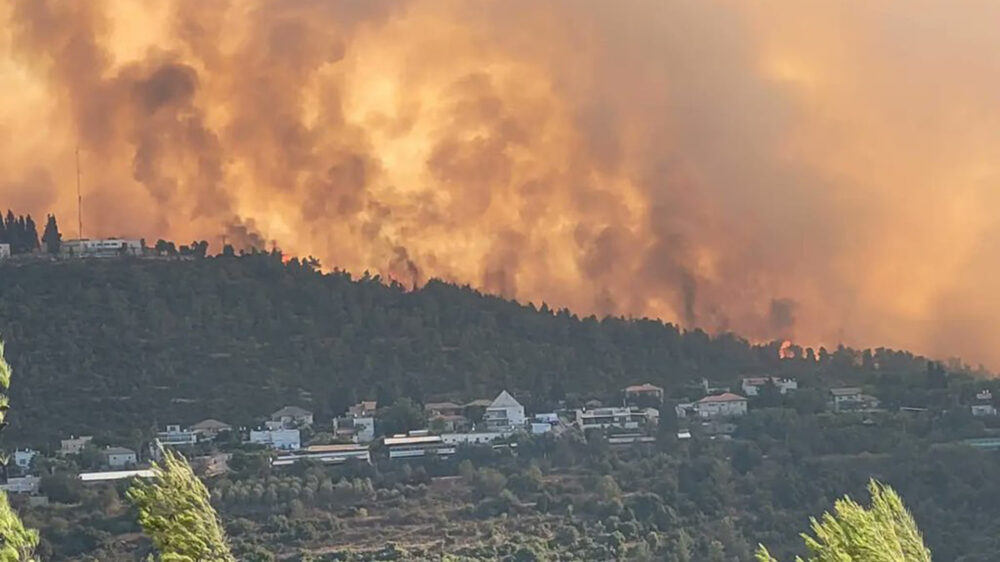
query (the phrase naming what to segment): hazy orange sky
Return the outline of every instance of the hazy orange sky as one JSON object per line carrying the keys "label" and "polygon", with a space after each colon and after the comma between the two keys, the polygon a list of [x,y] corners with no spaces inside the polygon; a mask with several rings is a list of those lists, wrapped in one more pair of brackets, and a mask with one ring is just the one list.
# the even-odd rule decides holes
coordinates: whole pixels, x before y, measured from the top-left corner
{"label": "hazy orange sky", "polygon": [[408,284],[439,276],[508,296],[601,314],[649,315],[715,331],[732,329],[753,339],[791,338],[805,345],[893,346],[1000,367],[1000,297],[990,282],[1000,274],[1000,195],[994,161],[1000,142],[996,100],[1000,99],[1000,2],[909,2],[691,1],[518,0],[492,1],[86,1],[33,0],[0,4],[0,205],[39,215],[56,211],[66,236],[76,236],[74,148],[82,152],[85,234],[208,240],[217,247],[222,234],[243,245],[276,241],[287,253],[316,255],[328,267],[382,272]]}

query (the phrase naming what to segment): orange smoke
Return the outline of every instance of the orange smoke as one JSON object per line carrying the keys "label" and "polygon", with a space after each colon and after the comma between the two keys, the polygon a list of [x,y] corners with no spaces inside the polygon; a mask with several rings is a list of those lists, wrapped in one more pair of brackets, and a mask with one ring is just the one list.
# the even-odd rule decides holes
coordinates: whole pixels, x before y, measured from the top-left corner
{"label": "orange smoke", "polygon": [[80,145],[87,234],[204,239],[266,248],[275,239],[287,254],[316,255],[327,266],[382,273],[410,285],[438,276],[509,296],[590,312],[656,316],[715,331],[732,329],[754,338],[904,347],[1000,364],[999,300],[992,285],[1000,223],[993,157],[1000,141],[996,114],[1000,5],[953,6],[922,0],[880,9],[860,3],[819,8],[790,0],[764,5],[743,2],[461,1],[88,1],[31,0],[0,5],[0,80],[6,93],[0,112],[0,203],[25,213],[57,212],[70,236],[75,207],[73,150]]}

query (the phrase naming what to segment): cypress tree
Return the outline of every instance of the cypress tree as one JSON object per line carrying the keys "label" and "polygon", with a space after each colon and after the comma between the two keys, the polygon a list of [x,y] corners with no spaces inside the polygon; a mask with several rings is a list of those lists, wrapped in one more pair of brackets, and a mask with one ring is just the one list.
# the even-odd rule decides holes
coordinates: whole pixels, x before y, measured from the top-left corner
{"label": "cypress tree", "polygon": [[45,244],[46,250],[51,254],[58,254],[61,246],[61,237],[55,216],[49,214],[42,238],[42,242]]}
{"label": "cypress tree", "polygon": [[37,251],[40,247],[36,224],[33,220],[30,214],[26,216],[25,227],[24,243],[25,245],[24,252],[32,252]]}

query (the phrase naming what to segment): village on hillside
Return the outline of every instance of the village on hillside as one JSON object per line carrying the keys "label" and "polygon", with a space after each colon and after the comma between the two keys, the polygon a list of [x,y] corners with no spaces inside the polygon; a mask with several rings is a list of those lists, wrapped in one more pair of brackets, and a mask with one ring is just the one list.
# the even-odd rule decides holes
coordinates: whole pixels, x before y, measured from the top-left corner
{"label": "village on hillside", "polygon": [[[430,457],[447,458],[463,447],[486,447],[516,451],[518,440],[526,436],[560,436],[573,431],[588,439],[603,438],[611,446],[635,446],[663,439],[729,439],[737,427],[736,420],[747,414],[751,401],[770,395],[783,396],[799,390],[796,379],[766,376],[742,378],[738,389],[713,385],[703,378],[697,391],[704,397],[690,402],[666,402],[663,388],[646,382],[621,389],[609,405],[593,399],[579,408],[531,413],[506,389],[492,399],[478,399],[463,403],[444,401],[423,403],[420,417],[425,426],[400,433],[384,432],[394,408],[381,408],[375,400],[362,400],[331,420],[317,420],[309,409],[291,404],[278,409],[252,427],[236,427],[212,417],[189,425],[168,424],[145,446],[132,448],[112,442],[98,446],[93,436],[71,436],[61,440],[58,449],[49,457],[34,449],[18,449],[12,453],[6,471],[0,474],[0,488],[10,493],[27,495],[30,503],[48,503],[40,488],[41,479],[64,459],[79,459],[78,465],[92,468],[76,475],[83,485],[152,476],[151,463],[159,460],[165,447],[183,451],[199,474],[212,477],[226,473],[234,450],[267,451],[271,466],[277,468],[308,462],[324,465],[404,461]],[[831,413],[872,413],[880,411],[879,400],[856,387],[829,388],[827,410]],[[967,408],[974,417],[998,416],[991,392],[984,389]],[[982,448],[1000,448],[1000,439],[972,439],[967,444]]]}

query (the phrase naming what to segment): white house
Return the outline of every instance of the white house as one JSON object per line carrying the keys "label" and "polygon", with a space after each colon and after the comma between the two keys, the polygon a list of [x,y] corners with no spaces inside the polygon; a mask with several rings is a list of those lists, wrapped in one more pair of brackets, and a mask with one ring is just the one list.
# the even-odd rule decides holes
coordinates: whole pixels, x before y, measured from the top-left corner
{"label": "white house", "polygon": [[24,476],[26,477],[11,478],[4,484],[0,484],[0,489],[9,493],[15,493],[34,494],[38,492],[41,478],[33,476]]}
{"label": "white house", "polygon": [[299,429],[265,427],[263,430],[250,430],[250,442],[267,446],[279,450],[297,450],[301,448],[301,433]]}
{"label": "white house", "polygon": [[783,395],[798,389],[797,380],[791,378],[769,377],[750,377],[742,379],[741,388],[746,396],[758,396],[761,390],[769,383],[774,384],[779,393]]}
{"label": "white house", "polygon": [[102,452],[106,465],[111,468],[124,468],[134,466],[137,462],[137,456],[135,452],[130,449],[119,447],[107,447]]}
{"label": "white house", "polygon": [[68,439],[61,440],[61,444],[59,452],[60,455],[72,455],[79,454],[85,446],[93,440],[93,436],[82,436],[78,437],[72,437]]}
{"label": "white house", "polygon": [[60,247],[60,253],[65,256],[72,257],[99,257],[138,256],[142,255],[142,245],[141,240],[133,239],[109,238],[107,239],[74,239],[62,241]]}
{"label": "white house", "polygon": [[195,433],[203,439],[208,440],[214,440],[219,434],[232,431],[232,427],[226,423],[213,419],[206,419],[191,426],[189,430]]}
{"label": "white house", "polygon": [[359,416],[357,417],[349,417],[335,418],[333,421],[333,428],[336,436],[340,438],[345,438],[349,439],[355,443],[369,443],[375,440],[375,421],[373,417],[369,416]]}
{"label": "white house", "polygon": [[157,438],[162,445],[169,446],[180,446],[197,444],[198,438],[198,432],[187,430],[182,430],[180,425],[167,425],[165,431],[157,433]]}
{"label": "white house", "polygon": [[997,410],[993,404],[989,403],[979,403],[973,404],[970,407],[972,415],[977,417],[996,416],[997,414]]}
{"label": "white house", "polygon": [[524,408],[515,398],[505,390],[498,395],[486,410],[483,418],[488,430],[506,430],[518,428],[524,425],[526,420]]}
{"label": "white house", "polygon": [[23,450],[19,449],[14,452],[13,459],[16,466],[23,470],[28,470],[34,457],[39,453],[35,450],[27,449]]}
{"label": "white house", "polygon": [[280,422],[287,427],[294,426],[305,426],[313,424],[313,413],[298,406],[286,406],[274,412],[271,416],[271,420]]}
{"label": "white house", "polygon": [[742,396],[727,392],[719,395],[706,396],[697,402],[697,412],[699,417],[707,419],[712,418],[742,416],[747,413],[747,399]]}

